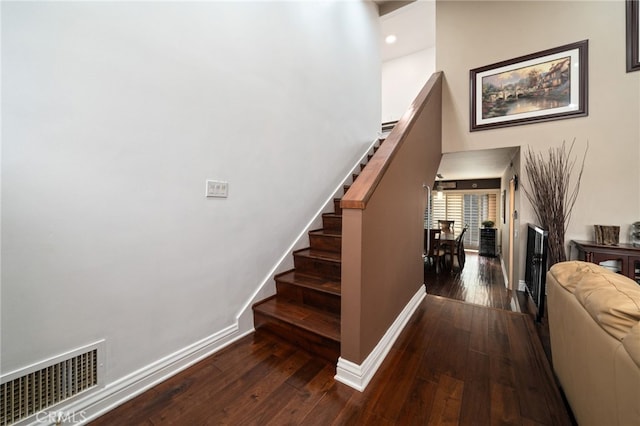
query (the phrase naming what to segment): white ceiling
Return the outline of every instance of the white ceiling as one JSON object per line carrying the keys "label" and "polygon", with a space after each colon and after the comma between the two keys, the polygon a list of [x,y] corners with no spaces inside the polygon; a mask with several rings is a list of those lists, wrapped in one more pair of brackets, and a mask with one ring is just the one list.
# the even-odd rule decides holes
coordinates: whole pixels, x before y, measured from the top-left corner
{"label": "white ceiling", "polygon": [[[416,0],[380,17],[382,33],[380,42],[382,61],[384,62],[429,48],[435,48],[435,0]],[[454,180],[492,178],[500,177],[509,165],[514,155],[518,152],[519,148],[503,148],[497,149],[448,153],[444,154],[438,171],[445,180]],[[398,40],[393,44],[386,44],[384,40],[386,35],[395,34]],[[380,9],[400,3],[381,0],[377,0]]]}
{"label": "white ceiling", "polygon": [[470,151],[444,154],[438,172],[442,175],[444,180],[458,180],[473,179],[494,178],[501,177],[509,166],[513,157],[519,152],[519,147],[504,148]]}
{"label": "white ceiling", "polygon": [[[435,46],[435,1],[431,0],[418,0],[384,15],[380,17],[381,22],[382,36],[381,41],[383,62]],[[386,44],[383,39],[390,34],[396,35],[397,41],[393,44]]]}

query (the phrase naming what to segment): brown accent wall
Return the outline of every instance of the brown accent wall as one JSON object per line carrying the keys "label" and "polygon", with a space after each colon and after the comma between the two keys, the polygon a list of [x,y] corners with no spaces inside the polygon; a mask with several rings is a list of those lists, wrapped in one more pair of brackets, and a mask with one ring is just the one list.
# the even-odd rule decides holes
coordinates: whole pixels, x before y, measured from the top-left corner
{"label": "brown accent wall", "polygon": [[410,300],[423,285],[423,221],[427,192],[422,185],[433,181],[441,159],[441,108],[442,78],[440,73],[433,76],[368,165],[343,199],[342,298],[342,338],[341,357],[359,365],[368,356]]}

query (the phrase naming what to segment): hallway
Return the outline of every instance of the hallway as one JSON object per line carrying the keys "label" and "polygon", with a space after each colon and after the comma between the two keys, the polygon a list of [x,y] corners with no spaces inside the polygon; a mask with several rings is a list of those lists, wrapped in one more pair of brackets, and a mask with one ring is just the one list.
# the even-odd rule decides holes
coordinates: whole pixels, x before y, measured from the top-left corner
{"label": "hallway", "polygon": [[[439,296],[476,305],[500,309],[512,312],[528,313],[534,321],[536,308],[531,298],[523,291],[512,291],[506,288],[499,257],[495,258],[480,256],[474,251],[466,251],[466,260],[464,270],[437,274],[433,268],[425,264],[425,271],[424,280],[428,294]],[[540,323],[534,322],[534,326],[547,358],[551,364],[551,352],[548,319],[545,306],[545,313]]]}
{"label": "hallway", "polygon": [[527,312],[522,307],[519,301],[524,299],[524,293],[516,291],[511,291],[506,288],[499,258],[480,256],[475,251],[466,251],[466,261],[462,272],[455,268],[451,273],[447,272],[436,273],[434,268],[426,264],[424,279],[428,294],[440,296],[450,299],[458,300],[477,305],[501,309],[514,312]]}

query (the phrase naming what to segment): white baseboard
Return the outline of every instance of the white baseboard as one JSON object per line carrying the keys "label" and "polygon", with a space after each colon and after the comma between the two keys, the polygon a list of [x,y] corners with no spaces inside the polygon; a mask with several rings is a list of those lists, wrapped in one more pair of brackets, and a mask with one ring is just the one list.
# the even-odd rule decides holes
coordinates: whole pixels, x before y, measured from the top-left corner
{"label": "white baseboard", "polygon": [[[503,257],[500,258],[501,262],[501,267],[504,279],[505,287],[509,289],[508,277]],[[526,282],[523,280],[519,280],[517,284],[517,286],[516,290],[521,291],[525,291],[526,287]]]}
{"label": "white baseboard", "polygon": [[[85,424],[95,419],[101,415],[130,400],[172,376],[200,361],[255,330],[240,330],[237,323],[222,330],[126,376],[72,403],[65,406],[51,408],[50,412],[64,413],[61,419],[69,419],[60,424]],[[41,421],[34,420],[33,425],[43,425]]]}
{"label": "white baseboard", "polygon": [[367,358],[359,365],[340,357],[337,366],[337,373],[334,378],[338,381],[347,385],[361,392],[364,390],[379,368],[391,348],[409,320],[426,295],[426,289],[423,284],[405,307]]}

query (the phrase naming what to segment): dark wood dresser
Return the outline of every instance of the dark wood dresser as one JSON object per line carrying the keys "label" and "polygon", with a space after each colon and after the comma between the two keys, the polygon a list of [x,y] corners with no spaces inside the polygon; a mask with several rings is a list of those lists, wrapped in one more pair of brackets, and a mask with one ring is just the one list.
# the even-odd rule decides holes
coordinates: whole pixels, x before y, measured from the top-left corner
{"label": "dark wood dresser", "polygon": [[605,245],[601,245],[591,241],[582,241],[572,240],[570,248],[570,258],[573,258],[573,248],[577,249],[577,259],[598,264],[606,262],[605,266],[617,269],[618,272],[634,280],[640,284],[640,247],[635,247],[631,244]]}

